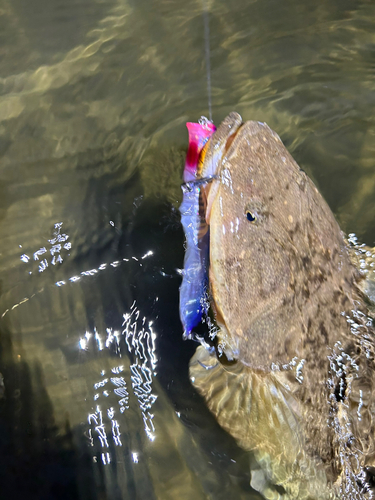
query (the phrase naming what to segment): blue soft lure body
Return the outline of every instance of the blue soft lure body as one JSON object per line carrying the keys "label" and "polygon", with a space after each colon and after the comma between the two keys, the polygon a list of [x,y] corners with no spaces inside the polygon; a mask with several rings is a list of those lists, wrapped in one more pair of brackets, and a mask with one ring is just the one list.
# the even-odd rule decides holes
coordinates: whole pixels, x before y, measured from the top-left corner
{"label": "blue soft lure body", "polygon": [[208,281],[207,274],[207,270],[209,255],[209,233],[207,232],[199,241],[197,235],[200,222],[199,213],[199,188],[195,186],[191,192],[184,193],[184,198],[180,207],[181,215],[181,220],[185,233],[186,241],[186,245],[182,283],[180,289],[180,316],[184,331],[184,336],[190,339],[193,328],[198,325],[201,321],[203,313],[207,310],[206,302],[206,292]]}
{"label": "blue soft lure body", "polygon": [[200,213],[200,202],[201,186],[192,182],[199,178],[199,164],[202,159],[201,154],[205,144],[215,130],[214,124],[207,121],[203,123],[188,123],[189,137],[189,145],[184,172],[184,182],[191,182],[189,189],[183,189],[183,200],[180,207],[181,219],[185,234],[186,240],[184,264],[182,283],[180,289],[180,316],[184,331],[184,338],[191,338],[193,329],[200,323],[203,315],[207,311],[208,307],[206,298],[208,281],[207,272],[209,256],[209,231],[202,231],[202,217]]}

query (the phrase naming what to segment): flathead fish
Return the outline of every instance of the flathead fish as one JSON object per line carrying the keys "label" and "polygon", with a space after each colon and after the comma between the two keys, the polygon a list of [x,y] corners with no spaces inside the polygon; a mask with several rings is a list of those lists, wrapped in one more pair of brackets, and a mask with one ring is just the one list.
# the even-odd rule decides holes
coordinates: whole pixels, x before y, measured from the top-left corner
{"label": "flathead fish", "polygon": [[[217,178],[204,187],[206,212],[205,219],[209,227],[209,281],[212,307],[220,330],[217,337],[217,356],[200,346],[191,362],[191,380],[221,424],[243,448],[256,450],[261,471],[253,474],[252,485],[268,498],[355,498],[363,498],[375,483],[373,474],[375,462],[374,429],[375,336],[365,297],[360,288],[361,274],[353,264],[347,243],[330,209],[311,180],[299,167],[276,134],[266,124],[252,121],[244,123],[238,114],[231,112],[211,138],[203,165],[202,178],[213,171]],[[271,483],[279,488],[272,491]]]}

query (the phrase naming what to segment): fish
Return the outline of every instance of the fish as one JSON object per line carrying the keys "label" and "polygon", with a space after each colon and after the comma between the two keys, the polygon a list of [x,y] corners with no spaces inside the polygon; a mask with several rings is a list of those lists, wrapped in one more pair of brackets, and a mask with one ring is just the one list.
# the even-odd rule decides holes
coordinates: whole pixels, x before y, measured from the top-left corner
{"label": "fish", "polygon": [[189,145],[183,175],[183,200],[180,206],[181,219],[186,239],[185,248],[184,267],[182,273],[182,282],[180,288],[180,316],[184,331],[184,338],[191,338],[194,327],[198,325],[207,309],[206,290],[208,282],[207,271],[209,242],[207,225],[201,215],[202,209],[200,176],[204,155],[207,148],[207,142],[216,129],[212,122],[203,117],[199,123],[188,122],[187,126],[189,134]]}
{"label": "fish", "polygon": [[303,499],[328,498],[352,499],[374,494],[375,476],[374,404],[375,380],[375,338],[374,323],[361,288],[362,274],[355,265],[348,243],[328,205],[312,181],[293,159],[277,134],[264,123],[253,121],[244,122],[238,113],[230,113],[211,137],[203,163],[202,176],[214,176],[213,181],[203,187],[206,211],[204,216],[209,228],[209,286],[211,311],[219,328],[215,352],[201,344],[190,362],[190,378],[221,426],[234,437],[241,447],[256,452],[259,468],[253,471],[251,485],[267,498]]}

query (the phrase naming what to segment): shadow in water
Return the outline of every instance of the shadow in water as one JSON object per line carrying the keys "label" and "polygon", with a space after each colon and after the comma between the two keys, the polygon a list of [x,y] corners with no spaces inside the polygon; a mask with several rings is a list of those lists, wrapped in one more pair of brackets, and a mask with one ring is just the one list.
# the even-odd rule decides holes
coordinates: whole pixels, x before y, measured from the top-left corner
{"label": "shadow in water", "polygon": [[[73,432],[70,427],[68,414],[64,430],[55,425],[53,409],[45,387],[41,366],[37,362],[31,366],[22,360],[22,353],[15,356],[9,331],[1,330],[0,363],[5,385],[4,397],[0,402],[0,474],[1,498],[10,499],[28,498],[38,500],[65,500],[84,499],[97,500],[98,496],[94,484],[90,457],[85,446],[77,446],[74,442]],[[79,481],[79,477],[85,477],[85,482]]]}

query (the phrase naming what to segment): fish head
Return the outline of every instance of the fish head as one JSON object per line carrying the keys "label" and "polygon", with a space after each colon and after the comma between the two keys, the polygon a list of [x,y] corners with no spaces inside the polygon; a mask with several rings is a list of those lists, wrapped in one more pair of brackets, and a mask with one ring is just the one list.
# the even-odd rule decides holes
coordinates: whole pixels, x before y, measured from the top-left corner
{"label": "fish head", "polygon": [[322,296],[314,302],[314,294],[330,293],[324,283],[342,264],[344,241],[338,225],[328,206],[312,182],[292,158],[277,135],[265,124],[257,122],[241,123],[239,115],[231,114],[228,121],[235,122],[235,130],[227,127],[228,118],[212,138],[206,161],[216,157],[215,172],[217,177],[211,184],[207,193],[206,219],[210,228],[210,263],[209,276],[213,307],[221,332],[219,336],[221,345],[228,357],[238,359],[255,369],[268,370],[277,365],[285,365],[303,357],[306,353],[309,317],[322,302]]}

